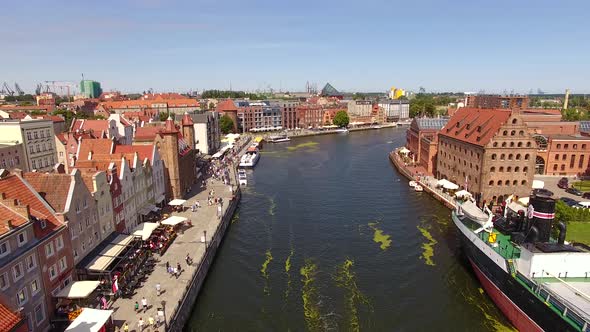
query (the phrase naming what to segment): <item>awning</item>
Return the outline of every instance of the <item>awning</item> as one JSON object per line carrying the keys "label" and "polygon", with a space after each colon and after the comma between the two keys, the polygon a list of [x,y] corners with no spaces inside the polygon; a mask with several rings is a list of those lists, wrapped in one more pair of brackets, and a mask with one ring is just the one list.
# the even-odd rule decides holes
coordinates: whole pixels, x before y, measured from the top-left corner
{"label": "awning", "polygon": [[152,212],[151,207],[150,205],[145,205],[139,209],[138,214],[143,215],[147,215]]}
{"label": "awning", "polygon": [[472,194],[465,190],[462,190],[455,193],[456,198],[457,197],[472,197]]}
{"label": "awning", "polygon": [[160,195],[159,195],[155,198],[155,202],[157,203],[161,203],[165,198],[166,197],[162,194]]}
{"label": "awning", "polygon": [[404,147],[402,147],[399,151],[399,153],[404,154],[405,154],[412,152],[408,149]]}
{"label": "awning", "polygon": [[83,308],[81,313],[68,327],[65,331],[68,332],[97,332],[101,330],[103,326],[107,323],[111,316],[114,310],[101,310],[89,308]]}
{"label": "awning", "polygon": [[100,281],[78,281],[71,283],[63,289],[56,295],[53,297],[60,298],[75,299],[86,298],[100,285]]}
{"label": "awning", "polygon": [[540,189],[544,188],[544,182],[540,180],[533,180],[532,187],[532,189]]}
{"label": "awning", "polygon": [[119,235],[108,245],[91,261],[86,265],[86,269],[91,270],[100,271],[104,271],[111,263],[126,247],[133,240],[133,236],[129,235]]}
{"label": "awning", "polygon": [[151,235],[154,230],[158,227],[158,223],[156,223],[144,222],[136,227],[133,232],[132,235],[137,236],[141,236],[142,240],[147,240]]}
{"label": "awning", "polygon": [[179,199],[175,199],[171,201],[167,204],[169,205],[172,206],[179,206],[184,204],[185,202],[186,204],[186,200]]}
{"label": "awning", "polygon": [[524,211],[527,209],[522,205],[515,202],[511,202],[508,204],[508,208],[513,211],[515,212]]}
{"label": "awning", "polygon": [[459,188],[459,186],[445,179],[440,179],[442,180],[438,180],[437,185],[450,190],[455,190]]}
{"label": "awning", "polygon": [[527,206],[529,202],[529,197],[523,197],[518,200],[519,203],[525,205],[523,206]]}
{"label": "awning", "polygon": [[161,224],[166,225],[174,226],[187,220],[187,218],[178,216],[172,216],[168,218],[161,222]]}

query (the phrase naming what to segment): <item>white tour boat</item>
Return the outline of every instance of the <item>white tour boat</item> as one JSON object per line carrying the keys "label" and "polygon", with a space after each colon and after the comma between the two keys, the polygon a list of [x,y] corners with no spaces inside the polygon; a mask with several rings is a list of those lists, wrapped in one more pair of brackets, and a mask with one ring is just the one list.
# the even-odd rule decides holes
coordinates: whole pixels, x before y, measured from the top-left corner
{"label": "white tour boat", "polygon": [[339,129],[335,129],[334,132],[341,133],[347,133],[350,131],[346,128],[337,128]]}
{"label": "white tour boat", "polygon": [[239,165],[239,167],[242,167],[247,168],[245,167],[251,168],[255,167],[260,157],[259,150],[255,147],[249,147],[245,154],[241,157]]}
{"label": "white tour boat", "polygon": [[277,143],[286,142],[290,141],[290,138],[286,135],[275,135],[267,137],[269,138],[266,140],[271,143]]}

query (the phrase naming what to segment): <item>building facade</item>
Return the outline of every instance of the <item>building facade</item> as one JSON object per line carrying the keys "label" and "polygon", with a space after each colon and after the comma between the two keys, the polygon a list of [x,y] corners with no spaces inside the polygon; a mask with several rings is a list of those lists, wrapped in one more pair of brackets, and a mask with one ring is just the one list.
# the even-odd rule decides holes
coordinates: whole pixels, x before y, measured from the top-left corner
{"label": "building facade", "polygon": [[348,113],[350,117],[370,117],[372,114],[373,109],[373,105],[371,101],[365,100],[352,100],[348,102]]}
{"label": "building facade", "polygon": [[518,113],[507,110],[487,110],[462,108],[458,110],[439,133],[439,138],[436,173],[438,178],[446,178],[471,192],[478,202],[490,202],[499,203],[505,200],[509,195],[524,197],[530,194],[534,172],[536,155],[536,146],[534,138],[528,133],[526,125]]}
{"label": "building facade", "polygon": [[219,150],[221,143],[221,132],[219,124],[220,116],[219,112],[213,111],[209,111],[202,114],[195,114],[191,115],[194,124],[195,144],[196,153],[199,153],[208,155],[212,155]]}
{"label": "building facade", "polygon": [[387,122],[396,122],[402,120],[409,119],[409,101],[396,99],[387,100],[379,101],[378,106],[384,109]]}
{"label": "building facade", "polygon": [[0,144],[0,169],[6,169],[10,170],[16,168],[26,171],[28,170],[27,167],[26,160],[22,143],[8,144]]}
{"label": "building facade", "polygon": [[406,132],[406,146],[410,151],[410,156],[417,164],[425,169],[428,174],[436,174],[436,161],[438,142],[438,132],[445,126],[449,119],[447,118],[415,118]]}
{"label": "building facade", "polygon": [[6,140],[5,144],[23,144],[23,149],[25,160],[27,170],[31,170],[47,171],[51,170],[57,161],[57,154],[54,135],[55,136],[53,124],[51,120],[38,120],[5,120],[0,123],[0,130],[2,133],[2,140]]}
{"label": "building facade", "polygon": [[542,174],[556,176],[583,176],[590,175],[590,137],[578,135],[554,135],[548,137],[545,146],[542,140],[538,140],[539,148],[535,166],[538,174]]}
{"label": "building facade", "polygon": [[87,98],[98,98],[102,93],[102,91],[100,83],[96,81],[88,80],[82,80],[80,83],[80,94]]}
{"label": "building facade", "polygon": [[467,108],[499,109],[510,109],[514,110],[521,109],[525,109],[529,107],[529,97],[522,95],[467,95],[465,102]]}

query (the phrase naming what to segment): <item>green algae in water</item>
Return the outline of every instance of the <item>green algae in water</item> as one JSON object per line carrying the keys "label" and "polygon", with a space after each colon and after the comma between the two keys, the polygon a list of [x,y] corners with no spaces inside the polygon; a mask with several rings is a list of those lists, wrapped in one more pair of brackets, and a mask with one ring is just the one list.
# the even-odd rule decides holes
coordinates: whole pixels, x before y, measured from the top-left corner
{"label": "green algae in water", "polygon": [[301,280],[303,284],[302,290],[303,310],[307,327],[309,331],[322,331],[322,320],[319,305],[319,295],[315,284],[316,276],[318,272],[317,265],[309,261],[306,261],[304,266],[300,270]]}
{"label": "green algae in water", "polygon": [[348,330],[356,332],[360,331],[360,326],[358,314],[358,306],[361,304],[369,304],[367,299],[358,288],[356,281],[356,277],[352,269],[354,265],[354,261],[347,259],[341,264],[337,266],[335,275],[334,276],[337,286],[346,290],[345,299],[345,305],[348,316],[348,323],[347,321]]}
{"label": "green algae in water", "polygon": [[233,224],[239,220],[239,214],[237,211],[232,218],[231,220],[231,224]]}
{"label": "green algae in water", "polygon": [[291,251],[285,262],[285,272],[287,276],[287,286],[285,292],[285,300],[287,300],[289,296],[291,288],[291,276],[289,272],[290,272],[291,268],[291,259],[294,253],[294,251],[292,248]]}
{"label": "green algae in water", "polygon": [[376,222],[372,222],[368,224],[369,227],[374,230],[374,232],[373,241],[377,243],[381,243],[380,248],[383,250],[385,250],[391,245],[392,241],[390,238],[391,236],[384,233],[384,232],[375,226],[379,224]]}
{"label": "green algae in water", "polygon": [[268,274],[267,269],[268,265],[272,260],[273,258],[270,249],[268,250],[267,250],[265,254],[266,258],[262,265],[261,272],[263,276],[263,277],[268,278]]}
{"label": "green algae in water", "polygon": [[274,198],[275,197],[269,197],[269,202],[270,204],[268,212],[270,216],[274,216],[275,215],[276,205]]}
{"label": "green algae in water", "polygon": [[434,266],[435,264],[432,258],[433,258],[434,254],[434,246],[438,243],[427,229],[423,227],[417,226],[417,228],[422,234],[429,242],[426,242],[422,244],[423,252],[421,256],[424,260],[426,265]]}
{"label": "green algae in water", "polygon": [[301,149],[309,148],[310,149],[316,149],[318,144],[320,144],[318,142],[308,141],[310,142],[301,143],[294,146],[291,146],[287,147],[288,151],[292,151],[291,152]]}

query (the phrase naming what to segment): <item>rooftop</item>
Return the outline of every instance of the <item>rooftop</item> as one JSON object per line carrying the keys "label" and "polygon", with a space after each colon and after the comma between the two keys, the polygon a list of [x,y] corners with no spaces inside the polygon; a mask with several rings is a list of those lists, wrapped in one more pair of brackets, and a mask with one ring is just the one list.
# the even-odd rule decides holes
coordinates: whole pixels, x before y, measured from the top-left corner
{"label": "rooftop", "polygon": [[481,146],[485,146],[496,134],[502,125],[504,125],[513,112],[510,110],[500,109],[459,108],[440,132],[439,135],[445,136],[469,143]]}
{"label": "rooftop", "polygon": [[65,210],[68,196],[72,179],[71,175],[60,173],[46,173],[31,172],[27,173],[23,173],[24,178],[55,211],[60,212],[64,212]]}
{"label": "rooftop", "polygon": [[446,117],[443,118],[416,118],[413,120],[417,126],[419,130],[439,130],[443,128],[447,123],[450,119]]}

